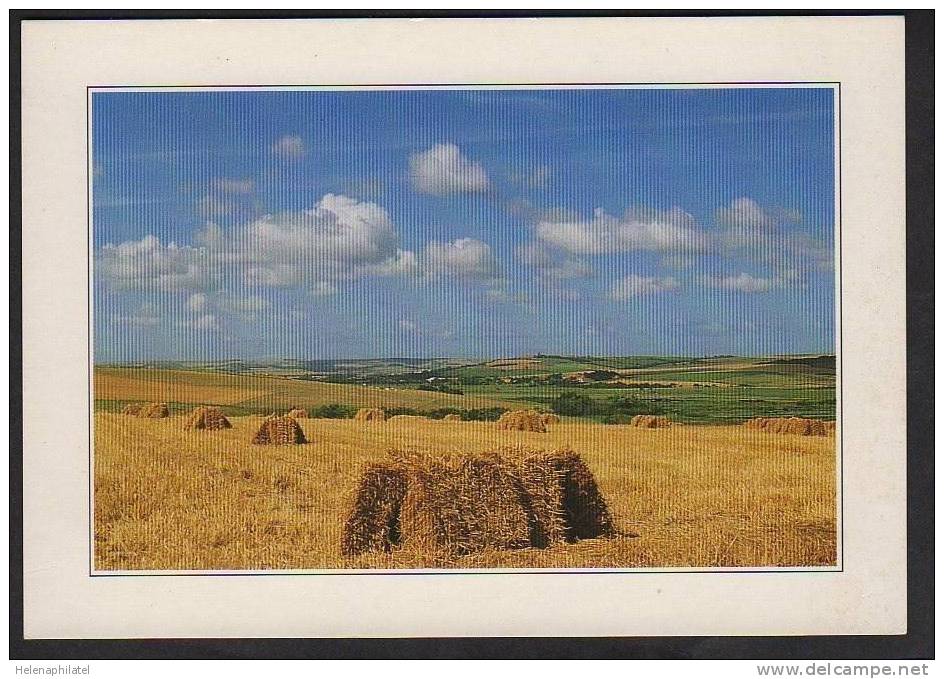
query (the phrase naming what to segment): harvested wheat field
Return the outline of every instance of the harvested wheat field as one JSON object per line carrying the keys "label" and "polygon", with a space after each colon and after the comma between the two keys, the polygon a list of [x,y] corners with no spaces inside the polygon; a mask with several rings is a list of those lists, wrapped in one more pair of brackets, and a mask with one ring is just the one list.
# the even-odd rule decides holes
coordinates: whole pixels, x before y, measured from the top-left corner
{"label": "harvested wheat field", "polygon": [[[233,428],[196,435],[183,431],[184,417],[147,420],[99,412],[95,416],[95,565],[98,570],[174,569],[492,568],[829,566],[836,562],[835,516],[836,496],[835,440],[832,436],[771,435],[741,426],[690,426],[653,430],[624,426],[564,422],[543,433],[498,429],[494,423],[399,419],[396,427],[367,427],[354,420],[309,419],[299,423],[311,444],[265,447],[250,443],[263,421],[258,417],[230,417]],[[347,557],[342,552],[342,533],[367,465],[374,463],[382,474],[391,448],[433,456],[479,456],[510,446],[549,451],[569,448],[577,453],[595,479],[611,517],[613,536],[513,549],[486,548],[465,554],[373,549]]]}

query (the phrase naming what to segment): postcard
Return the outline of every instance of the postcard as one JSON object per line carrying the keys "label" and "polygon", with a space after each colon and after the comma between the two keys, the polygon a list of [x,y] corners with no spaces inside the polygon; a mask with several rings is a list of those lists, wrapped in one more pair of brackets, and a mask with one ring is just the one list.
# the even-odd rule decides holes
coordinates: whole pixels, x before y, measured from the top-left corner
{"label": "postcard", "polygon": [[[27,633],[64,636],[364,636],[894,633],[904,622],[903,151],[901,21],[871,17],[838,19],[296,21],[51,24],[26,26],[24,69],[24,442]],[[98,58],[68,73],[57,65],[91,40],[134,59]],[[723,601],[749,601],[739,616],[721,621],[709,613]],[[452,44],[459,34],[479,45],[481,61]],[[147,50],[164,39],[180,51],[161,60]],[[550,622],[549,612],[560,599],[582,603]],[[674,45],[667,60],[655,60],[649,40]],[[475,616],[457,614],[469,596],[482,603]],[[59,611],[65,591],[76,601],[75,614]],[[230,608],[246,597],[256,602],[236,615]]]}

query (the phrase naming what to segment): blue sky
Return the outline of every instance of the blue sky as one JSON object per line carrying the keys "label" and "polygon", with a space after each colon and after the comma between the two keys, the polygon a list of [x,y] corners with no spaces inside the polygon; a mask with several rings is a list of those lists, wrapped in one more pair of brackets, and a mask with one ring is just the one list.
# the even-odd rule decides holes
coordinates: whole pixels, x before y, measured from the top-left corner
{"label": "blue sky", "polygon": [[701,355],[833,352],[835,170],[832,89],[771,89],[427,90],[387,91],[97,92],[92,97],[95,361],[167,359],[441,356],[493,357],[532,353]]}

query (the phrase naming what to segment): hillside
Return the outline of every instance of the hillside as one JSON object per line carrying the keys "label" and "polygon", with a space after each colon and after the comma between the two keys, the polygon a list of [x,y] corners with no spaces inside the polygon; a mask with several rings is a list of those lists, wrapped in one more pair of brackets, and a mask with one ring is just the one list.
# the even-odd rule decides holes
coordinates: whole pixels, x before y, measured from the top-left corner
{"label": "hillside", "polygon": [[201,404],[225,406],[226,411],[235,414],[259,413],[284,410],[293,407],[309,408],[335,403],[360,407],[413,408],[428,410],[438,408],[458,408],[521,407],[513,401],[485,396],[467,396],[410,389],[394,389],[389,387],[326,383],[274,377],[264,377],[192,371],[102,367],[96,367],[94,373],[94,397],[97,410],[117,410],[125,403],[133,401],[162,401],[174,406]]}

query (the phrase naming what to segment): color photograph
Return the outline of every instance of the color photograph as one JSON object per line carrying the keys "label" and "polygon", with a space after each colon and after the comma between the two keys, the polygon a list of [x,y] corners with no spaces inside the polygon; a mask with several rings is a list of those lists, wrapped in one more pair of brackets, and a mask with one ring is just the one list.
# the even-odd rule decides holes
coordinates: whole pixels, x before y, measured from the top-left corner
{"label": "color photograph", "polygon": [[832,85],[689,85],[660,86],[395,88],[100,88],[88,92],[93,438],[91,495],[93,572],[427,570],[566,570],[837,569],[841,566],[837,410],[838,89]]}

